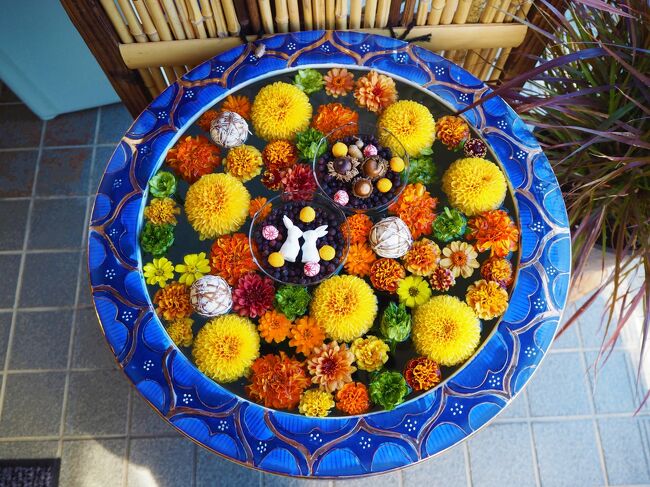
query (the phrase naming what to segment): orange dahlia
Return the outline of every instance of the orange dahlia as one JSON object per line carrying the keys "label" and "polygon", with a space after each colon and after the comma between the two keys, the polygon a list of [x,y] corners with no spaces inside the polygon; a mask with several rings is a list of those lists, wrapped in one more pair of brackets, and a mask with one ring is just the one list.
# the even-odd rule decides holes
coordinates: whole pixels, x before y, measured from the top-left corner
{"label": "orange dahlia", "polygon": [[[253,198],[250,202],[249,211],[249,215],[252,219],[256,213],[265,206],[268,200],[264,197],[260,196],[259,197]],[[272,209],[272,205],[268,205],[260,215],[259,218],[263,219],[267,217],[270,213]]]}
{"label": "orange dahlia", "polygon": [[345,237],[349,239],[350,244],[357,243],[364,243],[368,241],[368,236],[373,225],[372,221],[366,214],[358,213],[347,218],[347,230],[345,224],[340,227]]}
{"label": "orange dahlia", "polygon": [[286,169],[294,165],[298,160],[299,154],[296,145],[292,142],[280,139],[268,143],[262,151],[262,158],[267,170],[270,171],[278,170],[278,171]]}
{"label": "orange dahlia", "polygon": [[336,408],[349,415],[357,415],[362,414],[368,411],[370,407],[370,402],[367,387],[362,382],[351,382],[344,385],[336,394]]}
{"label": "orange dahlia", "polygon": [[419,276],[427,276],[431,275],[438,265],[441,255],[441,251],[438,245],[434,242],[426,238],[416,241],[402,259],[404,265],[407,271]]}
{"label": "orange dahlia", "polygon": [[329,392],[333,392],[342,388],[344,384],[352,382],[351,374],[358,370],[352,364],[356,359],[345,343],[339,345],[337,341],[332,341],[317,348],[307,362],[308,370],[312,377],[312,382],[318,385]]}
{"label": "orange dahlia", "polygon": [[408,184],[396,202],[389,207],[389,211],[398,216],[408,227],[411,232],[413,238],[417,239],[421,236],[430,234],[432,229],[432,225],[435,218],[435,210],[437,203],[437,198],[432,197],[425,187],[420,182],[415,184]]}
{"label": "orange dahlia", "polygon": [[178,282],[172,282],[164,287],[158,290],[154,296],[154,303],[156,306],[156,313],[168,321],[189,317],[193,310],[190,300],[189,289],[187,286]]}
{"label": "orange dahlia", "polygon": [[246,387],[247,393],[251,399],[268,407],[279,409],[293,409],[298,405],[302,393],[309,385],[310,381],[301,362],[293,358],[289,358],[283,351],[278,355],[269,354],[255,360],[251,367],[251,384]]}
{"label": "orange dahlia", "polygon": [[323,78],[327,95],[337,98],[340,96],[345,96],[354,88],[354,76],[345,68],[331,68]]}
{"label": "orange dahlia", "polygon": [[296,348],[296,351],[306,356],[310,355],[316,347],[321,346],[325,339],[325,332],[321,326],[312,318],[308,316],[302,316],[295,321],[290,330],[290,338],[289,345]]}
{"label": "orange dahlia", "polygon": [[394,293],[397,289],[399,281],[405,277],[406,275],[405,269],[395,260],[387,258],[381,258],[372,264],[370,274],[370,279],[374,287],[379,290],[382,290]]}
{"label": "orange dahlia", "polygon": [[350,245],[349,251],[345,265],[345,271],[349,274],[356,275],[360,277],[364,277],[369,276],[372,265],[378,258],[367,243],[356,243]]}
{"label": "orange dahlia", "polygon": [[248,97],[244,96],[228,95],[224,101],[221,106],[221,112],[228,111],[234,112],[238,114],[243,118],[250,121],[251,111],[251,103]]}
{"label": "orange dahlia", "polygon": [[503,257],[507,256],[509,252],[518,250],[519,231],[516,225],[504,210],[492,210],[480,214],[470,219],[468,225],[469,230],[468,239],[477,241],[475,246],[479,252],[490,250],[492,256]]}
{"label": "orange dahlia", "polygon": [[410,360],[405,366],[404,377],[409,386],[415,391],[421,391],[430,389],[441,382],[441,373],[439,365],[434,361],[426,357],[420,357]]}
{"label": "orange dahlia", "polygon": [[479,280],[468,287],[465,300],[480,319],[489,320],[497,317],[501,315],[506,311],[508,304],[508,294],[506,290],[496,282],[493,281]]}
{"label": "orange dahlia", "polygon": [[253,260],[248,237],[242,233],[236,233],[217,238],[211,247],[210,262],[212,273],[220,276],[226,280],[233,287],[239,278],[245,274],[256,271],[257,267]]}
{"label": "orange dahlia", "polygon": [[204,136],[199,135],[194,137],[190,136],[186,137],[177,143],[173,148],[169,150],[166,157],[166,161],[173,170],[181,177],[189,183],[194,183],[202,176],[213,172],[216,167],[221,163],[220,150],[214,145]]}
{"label": "orange dahlia", "polygon": [[200,117],[197,122],[197,124],[203,131],[210,132],[212,122],[220,113],[216,110],[209,110],[204,113]]}
{"label": "orange dahlia", "polygon": [[394,80],[387,76],[380,74],[375,71],[370,71],[366,76],[360,77],[357,81],[354,96],[358,105],[367,109],[372,112],[380,112],[388,106],[396,101],[398,96]]}
{"label": "orange dahlia", "polygon": [[461,118],[456,116],[449,115],[442,117],[436,121],[436,137],[446,146],[450,149],[455,149],[470,136],[470,132],[468,124]]}
{"label": "orange dahlia", "polygon": [[351,109],[340,103],[325,104],[320,106],[312,121],[311,126],[324,134],[328,134],[332,131],[338,128],[331,136],[332,139],[338,139],[358,133],[358,121],[359,117],[358,113]]}
{"label": "orange dahlia", "polygon": [[283,314],[274,310],[269,310],[260,317],[258,327],[260,335],[267,343],[271,343],[274,341],[278,344],[288,337],[291,326],[291,321]]}
{"label": "orange dahlia", "polygon": [[480,271],[483,278],[488,281],[494,281],[500,284],[501,286],[506,288],[512,284],[513,280],[513,268],[511,262],[505,258],[493,257],[484,262],[481,266]]}

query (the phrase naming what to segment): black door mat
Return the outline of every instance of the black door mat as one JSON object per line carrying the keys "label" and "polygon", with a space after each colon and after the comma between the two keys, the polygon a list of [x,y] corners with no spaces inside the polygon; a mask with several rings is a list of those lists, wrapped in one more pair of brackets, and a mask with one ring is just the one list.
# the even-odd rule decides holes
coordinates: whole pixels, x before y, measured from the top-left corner
{"label": "black door mat", "polygon": [[22,460],[0,460],[0,487],[58,487],[60,464],[60,459],[30,459]]}

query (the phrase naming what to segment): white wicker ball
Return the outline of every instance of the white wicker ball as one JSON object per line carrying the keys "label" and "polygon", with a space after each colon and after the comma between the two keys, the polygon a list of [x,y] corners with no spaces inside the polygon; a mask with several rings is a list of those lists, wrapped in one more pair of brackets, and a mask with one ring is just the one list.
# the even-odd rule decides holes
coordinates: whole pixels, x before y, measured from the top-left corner
{"label": "white wicker ball", "polygon": [[249,131],[247,121],[237,113],[229,111],[225,111],[220,114],[211,122],[210,135],[214,143],[225,148],[232,148],[243,144],[247,139]]}
{"label": "white wicker ball", "polygon": [[369,242],[375,253],[382,257],[395,259],[404,256],[410,248],[413,242],[411,233],[404,221],[397,217],[387,217],[376,223],[371,229],[369,236]]}
{"label": "white wicker ball", "polygon": [[200,315],[207,317],[215,317],[227,313],[232,307],[233,303],[231,289],[227,282],[222,278],[214,275],[207,275],[200,278],[193,283],[190,289],[190,301],[196,312]]}

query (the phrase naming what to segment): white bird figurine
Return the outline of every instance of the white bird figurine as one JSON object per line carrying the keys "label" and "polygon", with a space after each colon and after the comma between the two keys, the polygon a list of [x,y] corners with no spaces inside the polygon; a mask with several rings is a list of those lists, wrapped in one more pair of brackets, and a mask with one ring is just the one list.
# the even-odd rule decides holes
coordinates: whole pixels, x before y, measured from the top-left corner
{"label": "white bird figurine", "polygon": [[303,263],[312,262],[320,262],[320,257],[317,246],[317,240],[322,237],[326,236],[328,233],[328,225],[322,225],[313,230],[305,231],[302,235],[304,239],[304,242],[302,246],[302,255],[301,260]]}
{"label": "white bird figurine", "polygon": [[284,214],[283,219],[284,224],[287,229],[287,237],[279,251],[287,262],[295,262],[296,259],[300,250],[299,238],[304,235],[301,229],[294,224],[290,218],[285,215]]}

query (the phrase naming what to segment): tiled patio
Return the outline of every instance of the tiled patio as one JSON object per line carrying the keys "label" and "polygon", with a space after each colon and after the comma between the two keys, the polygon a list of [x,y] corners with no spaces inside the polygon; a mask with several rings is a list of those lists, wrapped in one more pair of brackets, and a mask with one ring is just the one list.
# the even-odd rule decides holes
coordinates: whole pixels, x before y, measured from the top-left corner
{"label": "tiled patio", "polygon": [[[131,120],[120,105],[66,115],[44,124],[9,93],[0,93],[0,274],[0,446],[0,458],[62,457],[61,486],[116,486],[298,485],[305,482],[256,473],[211,455],[170,429],[134,392],[116,366],[100,333],[90,299],[85,262],[86,223],[95,187],[116,142]],[[360,481],[335,482],[339,485],[406,486],[553,486],[650,485],[650,408],[632,416],[639,400],[635,393],[634,361],[637,356],[634,345],[620,344],[595,384],[589,368],[596,358],[600,342],[598,311],[594,310],[557,342],[528,388],[494,423],[467,442],[437,458],[400,472]]]}

